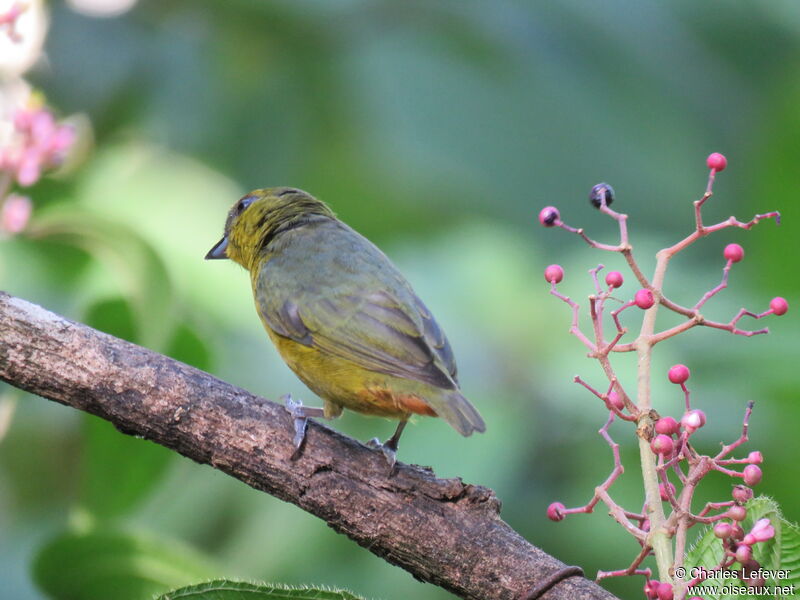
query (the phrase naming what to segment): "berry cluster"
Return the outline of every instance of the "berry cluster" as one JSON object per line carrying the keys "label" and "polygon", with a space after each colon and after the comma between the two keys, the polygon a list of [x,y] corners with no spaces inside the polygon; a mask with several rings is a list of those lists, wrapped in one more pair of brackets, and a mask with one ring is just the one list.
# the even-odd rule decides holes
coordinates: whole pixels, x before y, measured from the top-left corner
{"label": "berry cluster", "polygon": [[[658,252],[654,278],[647,279],[634,259],[628,239],[627,216],[611,209],[615,191],[605,182],[592,187],[589,198],[591,204],[619,224],[620,240],[616,246],[598,242],[562,221],[558,209],[550,205],[539,212],[539,222],[545,227],[557,227],[580,236],[590,247],[622,254],[640,287],[627,301],[614,297],[625,282],[620,271],[607,272],[602,284],[599,275],[604,265],[589,270],[595,291],[588,297],[592,334],[587,336],[579,326],[580,305],[556,289],[565,276],[561,265],[549,265],[543,274],[553,294],[572,309],[571,332],[587,347],[590,357],[598,360],[606,376],[608,386],[598,390],[578,376],[573,379],[602,401],[610,415],[599,433],[612,449],[614,468],[586,505],[570,509],[556,501],[547,508],[547,517],[556,522],[573,513],[590,513],[601,500],[614,519],[640,543],[642,550],[629,567],[617,571],[599,571],[597,578],[636,574],[646,576],[645,597],[651,600],[683,600],[688,587],[700,581],[672,579],[676,569],[684,565],[688,529],[697,524],[716,524],[713,531],[723,544],[724,558],[716,568],[727,568],[738,562],[742,568],[742,579],[755,586],[759,581],[747,579],[747,573],[759,567],[752,557],[752,545],[772,538],[776,534],[768,519],[759,520],[748,534],[739,525],[747,514],[746,503],[753,495],[751,488],[762,480],[762,454],[756,450],[742,459],[730,457],[731,453],[748,440],[748,425],[753,404],[747,404],[741,436],[714,456],[702,455],[692,445],[692,436],[706,424],[706,413],[692,406],[687,383],[691,374],[686,364],[673,365],[666,374],[667,380],[681,388],[684,410],[680,418],[660,415],[652,409],[650,386],[650,365],[653,346],[699,325],[745,336],[767,333],[768,329],[741,329],[739,323],[745,316],[755,319],[787,313],[789,303],[782,297],[774,297],[765,311],[755,313],[743,308],[727,322],[712,321],[701,314],[702,307],[714,296],[727,287],[730,268],[744,258],[744,249],[738,244],[729,244],[722,252],[725,263],[721,282],[702,296],[691,308],[670,301],[662,289],[669,260],[700,238],[730,226],[748,230],[764,219],[780,220],[777,211],[758,215],[746,223],[733,217],[708,227],[702,221],[702,208],[712,194],[715,175],[727,167],[727,158],[716,152],[706,159],[710,172],[705,194],[694,203],[695,230],[683,240]],[[635,424],[642,452],[642,470],[646,499],[641,512],[626,511],[612,499],[608,490],[623,471],[618,444],[609,436],[609,428],[616,418]],[[743,481],[733,488],[732,500],[708,504],[697,514],[692,512],[692,498],[700,481],[713,470]],[[629,395],[615,374],[609,357],[619,352],[637,352],[639,369],[636,392]],[[634,307],[643,311],[641,327],[637,338],[626,342],[628,331],[619,319],[622,312]],[[686,318],[682,323],[661,331],[656,331],[656,313],[661,306]],[[607,340],[604,315],[610,300],[621,304],[608,313],[615,329]],[[650,569],[640,567],[650,554],[656,558],[660,578],[654,579]],[[740,472],[734,467],[745,464]],[[671,510],[665,514],[664,504]]]}

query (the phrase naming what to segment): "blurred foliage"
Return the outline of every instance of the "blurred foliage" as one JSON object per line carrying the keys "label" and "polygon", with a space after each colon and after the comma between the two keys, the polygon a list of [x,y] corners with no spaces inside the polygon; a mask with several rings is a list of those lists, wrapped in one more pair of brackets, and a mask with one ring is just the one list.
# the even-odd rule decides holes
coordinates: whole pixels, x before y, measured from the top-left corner
{"label": "blurred foliage", "polygon": [[85,533],[66,533],[49,542],[38,552],[33,565],[33,577],[42,590],[50,597],[59,600],[104,600],[111,597],[120,600],[141,600],[190,582],[207,579],[216,572],[205,560],[189,547],[159,538],[104,529]]}
{"label": "blurred foliage", "polygon": [[[92,19],[54,1],[46,56],[31,79],[63,113],[84,112],[93,126],[94,150],[75,172],[37,183],[31,234],[0,241],[0,288],[96,327],[165,352],[272,399],[289,392],[314,405],[314,398],[279,360],[255,316],[246,275],[236,265],[201,260],[220,234],[229,204],[250,188],[285,184],[301,187],[329,202],[342,218],[386,250],[434,312],[454,345],[464,390],[488,421],[487,434],[462,440],[439,421],[421,419],[406,435],[400,458],[494,488],[503,501],[503,517],[519,532],[568,564],[581,564],[588,573],[627,566],[639,549],[605,514],[574,517],[557,524],[547,521],[544,508],[553,500],[582,505],[613,464],[596,431],[606,417],[600,405],[570,381],[575,373],[599,382],[601,374],[567,332],[569,316],[541,279],[543,266],[557,261],[566,268],[565,293],[580,299],[591,289],[586,270],[600,262],[627,273],[618,257],[593,253],[576,238],[539,227],[534,218],[544,204],[558,205],[566,221],[599,239],[614,240],[614,224],[589,207],[586,196],[592,184],[608,180],[618,192],[615,207],[630,214],[631,237],[643,269],[652,269],[654,251],[686,234],[694,223],[690,203],[704,190],[706,154],[720,150],[730,159],[706,213],[709,222],[778,208],[785,217],[779,229],[767,222],[750,232],[725,231],[676,259],[667,279],[667,293],[684,303],[719,282],[724,244],[741,242],[748,255],[733,271],[730,288],[708,305],[709,316],[724,320],[742,305],[761,310],[775,294],[798,306],[798,182],[800,10],[792,0],[755,4],[682,0],[602,3],[497,1],[279,0],[144,0],[118,18]],[[115,575],[143,594],[195,582],[191,574],[346,587],[373,598],[448,598],[448,592],[415,581],[294,507],[53,403],[26,396],[19,401],[9,431],[0,443],[0,580],[7,598],[33,600],[56,590],[94,589],[110,571],[81,569],[79,562],[116,569],[177,553],[176,571],[154,578],[145,570]],[[747,340],[700,328],[658,347],[654,359],[656,409],[677,414],[681,399],[660,373],[679,360],[691,366],[693,399],[710,417],[697,442],[704,453],[737,437],[746,400],[756,399],[748,447],[765,453],[764,480],[757,490],[776,498],[791,522],[799,518],[800,487],[795,474],[800,454],[797,358],[797,310],[769,323],[774,333]],[[611,491],[631,511],[641,506],[637,450],[630,428],[612,427],[628,469]],[[333,426],[361,439],[391,434],[393,423],[347,414]],[[696,504],[729,497],[730,481],[720,475],[699,487]],[[639,594],[641,580],[618,580],[607,585],[623,598]],[[631,382],[636,359],[621,356],[619,374]],[[209,558],[195,571],[193,552]]]}

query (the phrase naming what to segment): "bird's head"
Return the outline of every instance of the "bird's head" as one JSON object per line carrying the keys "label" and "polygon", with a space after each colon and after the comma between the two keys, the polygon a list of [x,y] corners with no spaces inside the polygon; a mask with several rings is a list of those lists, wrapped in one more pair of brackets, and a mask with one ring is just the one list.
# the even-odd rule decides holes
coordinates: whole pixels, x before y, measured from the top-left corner
{"label": "bird's head", "polygon": [[321,201],[300,189],[285,187],[256,189],[237,201],[228,213],[223,238],[206,254],[205,259],[220,259],[229,258],[249,269],[261,250],[281,233],[320,218],[335,218],[334,213]]}

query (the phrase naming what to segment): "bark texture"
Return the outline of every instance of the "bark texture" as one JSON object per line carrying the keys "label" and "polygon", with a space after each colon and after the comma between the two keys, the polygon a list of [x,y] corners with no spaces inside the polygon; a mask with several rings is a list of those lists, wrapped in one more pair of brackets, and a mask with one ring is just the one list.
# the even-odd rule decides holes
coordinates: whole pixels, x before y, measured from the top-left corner
{"label": "bark texture", "polygon": [[[454,479],[437,479],[430,469],[401,464],[390,478],[382,454],[316,423],[309,422],[307,441],[300,459],[291,461],[293,424],[283,407],[172,359],[66,319],[29,302],[0,292],[0,378],[11,385],[106,419],[123,432],[152,440],[200,463],[208,464],[250,485],[312,513],[375,554],[411,573],[415,578],[440,586],[465,599],[523,599],[566,566],[526,541],[499,518],[500,502],[491,490]],[[614,599],[613,595],[581,576],[566,576],[540,596],[544,599]]]}

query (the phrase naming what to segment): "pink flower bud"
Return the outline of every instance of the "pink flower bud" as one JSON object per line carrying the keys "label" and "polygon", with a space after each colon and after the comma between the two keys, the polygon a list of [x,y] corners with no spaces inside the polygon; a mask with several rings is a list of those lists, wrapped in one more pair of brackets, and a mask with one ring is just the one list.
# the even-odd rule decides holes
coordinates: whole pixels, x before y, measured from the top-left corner
{"label": "pink flower bud", "polygon": [[651,448],[654,453],[664,456],[668,456],[672,454],[674,448],[674,444],[672,438],[666,435],[660,434],[654,437],[651,442]]}
{"label": "pink flower bud", "polygon": [[22,132],[27,130],[30,128],[34,112],[24,108],[20,108],[15,111],[13,119],[14,126],[16,130]]}
{"label": "pink flower bud", "polygon": [[732,523],[732,529],[731,538],[735,540],[742,540],[745,534],[741,526],[737,523]]}
{"label": "pink flower bud", "polygon": [[784,298],[780,297],[776,297],[771,300],[770,304],[770,308],[775,316],[781,316],[788,311],[788,302]]}
{"label": "pink flower bud", "polygon": [[554,264],[549,266],[545,269],[544,274],[545,280],[551,283],[560,283],[564,276],[564,270],[560,265]]}
{"label": "pink flower bud", "polygon": [[724,539],[729,538],[733,531],[731,524],[726,522],[720,522],[715,525],[713,530],[714,534],[717,538]]}
{"label": "pink flower bud", "polygon": [[744,504],[748,501],[753,497],[753,492],[750,488],[743,485],[734,485],[732,492],[732,496],[735,501],[740,504]]}
{"label": "pink flower bud", "polygon": [[744,543],[737,545],[735,555],[736,559],[739,563],[744,564],[752,558],[752,548]]}
{"label": "pink flower bud", "polygon": [[681,384],[686,382],[690,376],[690,371],[687,366],[681,364],[677,364],[670,368],[668,373],[668,377],[669,381],[675,384]]}
{"label": "pink flower bud", "polygon": [[673,600],[674,597],[673,586],[667,582],[663,582],[658,585],[657,591],[657,596],[658,600]]}
{"label": "pink flower bud", "polygon": [[725,156],[719,153],[711,153],[707,158],[707,165],[709,169],[719,172],[724,170],[727,165],[727,160]]}
{"label": "pink flower bud", "polygon": [[29,151],[22,159],[17,166],[16,179],[20,186],[27,187],[37,182],[41,175],[41,166],[39,156]]}
{"label": "pink flower bud", "polygon": [[679,423],[671,416],[666,416],[660,418],[655,424],[655,430],[658,434],[671,435],[679,433],[680,427]]}
{"label": "pink flower bud", "polygon": [[74,128],[69,125],[61,125],[49,139],[48,151],[59,158],[65,154],[73,144],[76,138],[76,133]]}
{"label": "pink flower bud", "polygon": [[763,542],[773,538],[775,535],[775,529],[771,524],[769,518],[762,518],[756,522],[748,535],[752,537],[755,542]]}
{"label": "pink flower bud", "polygon": [[539,221],[541,225],[546,227],[550,227],[554,226],[556,222],[560,219],[560,214],[557,208],[551,206],[547,206],[540,211],[539,216]]}
{"label": "pink flower bud", "polygon": [[641,289],[636,292],[634,299],[634,303],[641,309],[645,310],[650,308],[654,305],[655,301],[654,295],[651,290],[645,289]]}
{"label": "pink flower bud", "polygon": [[753,451],[748,454],[748,461],[754,464],[759,464],[763,462],[763,454],[759,451]]}
{"label": "pink flower bud", "polygon": [[13,234],[19,233],[25,229],[32,213],[32,201],[27,197],[15,194],[10,194],[6,199],[2,206],[0,213],[0,230]]}
{"label": "pink flower bud", "polygon": [[747,512],[744,506],[734,505],[729,508],[726,514],[730,518],[735,521],[742,521],[746,518]]}
{"label": "pink flower bud", "polygon": [[743,470],[743,479],[745,484],[749,486],[757,485],[761,481],[762,477],[762,470],[757,466],[753,464],[746,466]]}
{"label": "pink flower bud", "polygon": [[734,263],[739,263],[744,257],[744,251],[742,247],[738,244],[733,243],[726,246],[723,252],[723,256],[727,259]]}
{"label": "pink flower bud", "polygon": [[611,271],[606,275],[605,280],[607,285],[613,288],[618,288],[622,286],[624,281],[623,275],[618,271]]}
{"label": "pink flower bud", "polygon": [[30,128],[31,134],[37,146],[43,147],[47,145],[51,136],[52,136],[56,129],[55,121],[52,114],[43,109],[35,112],[32,119]]}
{"label": "pink flower bud", "polygon": [[704,412],[698,409],[694,409],[689,411],[683,415],[681,422],[682,426],[689,432],[692,433],[696,430],[705,425],[706,419]]}
{"label": "pink flower bud", "polygon": [[565,507],[562,503],[558,502],[554,502],[549,505],[547,509],[547,517],[551,520],[557,522],[563,520],[565,516],[564,512]]}

